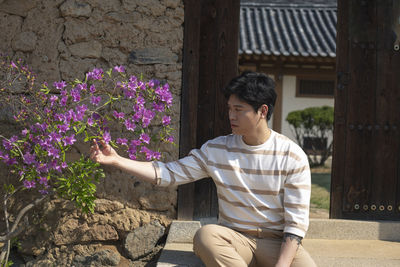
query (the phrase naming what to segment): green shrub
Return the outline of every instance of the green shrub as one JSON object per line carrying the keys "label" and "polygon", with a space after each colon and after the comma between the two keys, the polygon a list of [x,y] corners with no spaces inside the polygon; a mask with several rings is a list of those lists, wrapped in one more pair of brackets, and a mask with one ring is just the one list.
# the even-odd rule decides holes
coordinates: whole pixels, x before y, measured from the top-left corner
{"label": "green shrub", "polygon": [[[311,166],[323,166],[332,153],[332,140],[328,142],[329,136],[332,136],[333,132],[333,127],[334,111],[332,107],[326,106],[320,107],[312,107],[301,110],[293,111],[288,114],[286,120],[290,125],[295,135],[296,140],[306,153],[308,157]],[[305,147],[304,139],[313,140],[310,142],[309,147]],[[323,142],[317,144],[316,140],[326,140],[326,144]]]}

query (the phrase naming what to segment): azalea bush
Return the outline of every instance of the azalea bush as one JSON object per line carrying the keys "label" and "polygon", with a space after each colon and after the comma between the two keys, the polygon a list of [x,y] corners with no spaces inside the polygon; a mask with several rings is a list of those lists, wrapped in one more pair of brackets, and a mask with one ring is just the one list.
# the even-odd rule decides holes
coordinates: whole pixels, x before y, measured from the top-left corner
{"label": "azalea bush", "polygon": [[[5,202],[18,191],[24,190],[38,196],[33,206],[52,194],[74,202],[83,212],[93,212],[96,188],[96,183],[105,175],[99,164],[90,160],[88,155],[81,154],[78,159],[68,158],[75,146],[87,143],[88,148],[94,140],[102,140],[118,149],[123,149],[131,159],[142,159],[147,160],[160,159],[159,144],[164,143],[173,144],[170,111],[173,99],[167,83],[163,84],[156,80],[143,81],[143,77],[128,76],[123,66],[117,66],[106,71],[97,67],[86,74],[84,80],[66,81],[55,82],[51,85],[45,83],[38,87],[35,83],[36,77],[22,61],[14,62],[3,56],[0,60],[0,105],[3,110],[8,110],[12,119],[19,128],[19,132],[10,136],[5,133],[0,133],[0,160],[4,162],[11,174],[18,177],[19,184],[5,184]],[[8,214],[5,206],[5,217],[7,228],[7,234],[0,237],[0,241],[9,240],[16,234],[17,228],[8,226]],[[114,133],[111,129],[118,129]]]}

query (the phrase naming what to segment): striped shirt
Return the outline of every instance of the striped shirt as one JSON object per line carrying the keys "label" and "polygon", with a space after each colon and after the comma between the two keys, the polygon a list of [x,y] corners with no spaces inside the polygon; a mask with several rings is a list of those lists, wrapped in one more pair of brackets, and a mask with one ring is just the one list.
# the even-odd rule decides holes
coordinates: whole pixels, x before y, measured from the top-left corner
{"label": "striped shirt", "polygon": [[216,184],[219,208],[219,223],[228,227],[238,230],[258,230],[264,228],[279,230],[304,237],[309,225],[309,207],[311,188],[311,179],[309,165],[306,155],[298,145],[286,137],[271,130],[271,135],[265,143],[255,146],[250,146],[244,143],[241,136],[233,134],[216,138],[207,142],[199,149],[192,150],[187,157],[168,163],[154,162],[158,186],[171,186],[183,184],[207,177],[211,177]]}

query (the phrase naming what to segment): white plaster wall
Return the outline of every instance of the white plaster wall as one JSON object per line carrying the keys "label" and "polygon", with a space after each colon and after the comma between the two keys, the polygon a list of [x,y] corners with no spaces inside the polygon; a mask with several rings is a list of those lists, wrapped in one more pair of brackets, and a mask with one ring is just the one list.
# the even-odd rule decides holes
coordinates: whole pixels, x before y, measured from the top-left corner
{"label": "white plaster wall", "polygon": [[304,109],[308,107],[325,106],[323,105],[330,106],[334,106],[334,98],[314,98],[300,97],[296,97],[296,76],[288,76],[283,76],[283,81],[282,88],[283,86],[282,107],[282,128],[281,133],[296,142],[295,137],[286,119],[287,116],[291,111]]}

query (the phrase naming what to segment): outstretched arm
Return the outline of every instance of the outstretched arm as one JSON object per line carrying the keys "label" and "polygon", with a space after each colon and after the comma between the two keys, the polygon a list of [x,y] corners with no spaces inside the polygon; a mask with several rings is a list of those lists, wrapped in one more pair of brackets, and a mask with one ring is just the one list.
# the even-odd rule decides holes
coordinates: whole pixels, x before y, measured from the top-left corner
{"label": "outstretched arm", "polygon": [[126,158],[120,156],[111,146],[107,144],[103,141],[100,142],[100,146],[95,140],[94,143],[91,147],[91,156],[90,156],[92,160],[101,164],[115,167],[125,172],[129,173],[142,180],[151,183],[156,184],[156,173],[154,168],[152,162],[145,162],[133,160]]}

